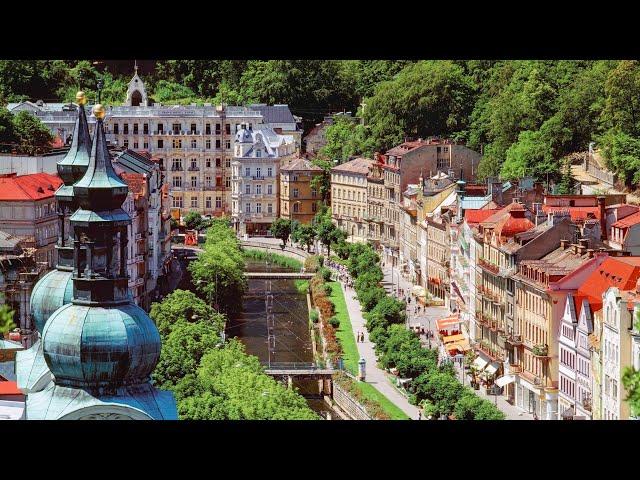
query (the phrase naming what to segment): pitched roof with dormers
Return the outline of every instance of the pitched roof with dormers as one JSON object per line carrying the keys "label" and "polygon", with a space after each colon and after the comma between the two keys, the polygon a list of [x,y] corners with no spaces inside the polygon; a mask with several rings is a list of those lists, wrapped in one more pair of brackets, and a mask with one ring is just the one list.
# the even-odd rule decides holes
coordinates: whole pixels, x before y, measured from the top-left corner
{"label": "pitched roof with dormers", "polygon": [[341,173],[351,173],[355,174],[368,175],[369,169],[373,164],[375,162],[371,159],[363,158],[356,158],[354,159],[332,168],[331,171]]}
{"label": "pitched roof with dormers", "polygon": [[640,257],[608,257],[586,280],[579,288],[577,294],[585,296],[589,301],[593,313],[602,308],[602,295],[609,287],[615,287],[622,291],[628,291],[635,290],[637,282],[640,277]]}
{"label": "pitched roof with dormers", "polygon": [[39,173],[24,175],[17,175],[14,173],[0,175],[0,201],[41,200],[54,197],[55,192],[63,183],[59,176],[46,173]]}

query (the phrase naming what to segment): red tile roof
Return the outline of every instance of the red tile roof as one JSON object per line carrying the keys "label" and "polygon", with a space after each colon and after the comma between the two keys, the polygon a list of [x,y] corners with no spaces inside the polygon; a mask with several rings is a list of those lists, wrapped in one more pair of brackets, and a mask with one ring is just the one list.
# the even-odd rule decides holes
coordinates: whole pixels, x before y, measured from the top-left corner
{"label": "red tile roof", "polygon": [[481,222],[487,227],[493,227],[496,233],[501,237],[511,237],[518,233],[526,231],[536,226],[525,216],[525,208],[517,202],[513,202]]}
{"label": "red tile roof", "polygon": [[365,175],[369,172],[369,168],[374,162],[373,160],[365,158],[357,158],[332,168],[331,171],[334,172],[343,172],[361,174]]}
{"label": "red tile roof", "polygon": [[46,173],[38,173],[26,175],[6,174],[0,175],[0,201],[39,200],[53,197],[57,189],[61,186],[63,182],[57,175],[53,175]]}
{"label": "red tile roof", "polygon": [[581,220],[585,220],[589,218],[593,218],[600,219],[600,210],[598,206],[590,207],[579,207],[557,206],[553,206],[543,205],[542,209],[545,214],[559,212],[568,211],[573,221]]}
{"label": "red tile roof", "polygon": [[578,293],[587,297],[594,313],[602,308],[602,295],[609,287],[616,287],[622,291],[635,290],[637,282],[640,277],[640,257],[609,257],[594,271],[578,289]]}
{"label": "red tile roof", "polygon": [[0,395],[23,395],[23,392],[20,391],[17,386],[17,382],[13,381],[0,381]]}
{"label": "red tile roof", "polygon": [[422,140],[420,141],[413,141],[405,142],[397,146],[392,148],[385,153],[385,155],[400,156],[408,152],[418,148],[424,145],[428,145],[429,142]]}
{"label": "red tile roof", "polygon": [[640,223],[640,211],[630,215],[622,219],[615,222],[612,226],[618,228],[626,228]]}
{"label": "red tile roof", "polygon": [[130,191],[136,195],[140,195],[144,194],[145,181],[145,177],[143,174],[135,173],[122,173],[120,175],[127,184]]}
{"label": "red tile roof", "polygon": [[465,219],[467,223],[480,223],[495,213],[499,211],[499,209],[482,209],[480,210],[467,210],[463,213],[465,213]]}

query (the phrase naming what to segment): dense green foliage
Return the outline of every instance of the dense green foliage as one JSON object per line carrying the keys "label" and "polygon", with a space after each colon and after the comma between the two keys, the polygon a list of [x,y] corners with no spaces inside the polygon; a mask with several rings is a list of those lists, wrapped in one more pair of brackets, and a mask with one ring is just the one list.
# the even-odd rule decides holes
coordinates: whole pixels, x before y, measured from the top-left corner
{"label": "dense green foliage", "polygon": [[10,113],[5,109],[0,108],[0,152],[10,152],[14,151],[19,154],[32,155],[40,154],[48,151],[54,138],[50,131],[38,118],[28,111],[21,111],[14,115]]}
{"label": "dense green foliage", "polygon": [[269,231],[275,238],[279,238],[282,242],[282,248],[284,248],[292,232],[292,224],[291,220],[283,218],[278,218],[272,222],[271,226],[269,227]]}
{"label": "dense green foliage", "polygon": [[[16,328],[14,321],[14,312],[7,304],[3,303],[0,306],[0,338],[2,338],[6,332],[7,333]],[[5,301],[1,297],[0,300]]]}
{"label": "dense green foliage", "polygon": [[289,268],[295,270],[302,270],[303,264],[300,260],[272,252],[265,252],[264,250],[252,249],[243,249],[243,254],[245,258],[250,259],[263,261],[280,266]]}
{"label": "dense green foliage", "polygon": [[162,302],[157,302],[152,304],[150,312],[150,316],[154,321],[161,335],[169,335],[175,326],[182,323],[190,323],[197,322],[206,323],[212,325],[218,332],[222,332],[225,320],[224,316],[216,312],[205,302],[199,298],[192,292],[179,289],[174,291],[165,297]]}
{"label": "dense green foliage", "polygon": [[197,259],[189,264],[189,270],[192,276],[194,285],[201,297],[218,311],[226,313],[239,310],[241,306],[242,295],[246,289],[247,284],[244,274],[244,258],[238,241],[233,230],[229,227],[228,220],[223,218],[212,220],[206,234],[206,241],[203,247],[204,251],[199,254]]}

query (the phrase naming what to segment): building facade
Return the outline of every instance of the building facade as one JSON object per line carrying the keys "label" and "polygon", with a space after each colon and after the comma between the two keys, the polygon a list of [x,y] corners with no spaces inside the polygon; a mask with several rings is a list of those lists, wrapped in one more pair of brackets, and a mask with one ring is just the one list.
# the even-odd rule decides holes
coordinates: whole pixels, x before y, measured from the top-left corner
{"label": "building facade", "polygon": [[272,130],[264,128],[254,130],[251,125],[243,125],[235,136],[232,166],[232,204],[231,217],[235,229],[239,234],[256,235],[266,235],[271,224],[279,215],[278,203],[279,199],[279,175],[280,163],[286,158],[295,154],[295,145],[292,137],[277,134]]}
{"label": "building facade", "polygon": [[346,233],[349,241],[358,242],[366,242],[367,234],[367,225],[364,218],[368,211],[368,186],[367,177],[374,160],[363,158],[356,158],[331,169],[331,186],[332,218],[335,224]]}
{"label": "building facade", "polygon": [[320,194],[314,186],[314,178],[324,175],[321,168],[314,165],[308,160],[303,158],[293,158],[282,163],[280,169],[280,183],[279,187],[280,203],[280,217],[297,221],[303,224],[310,224],[317,212],[318,202],[322,200]]}
{"label": "building facade", "polygon": [[3,231],[23,240],[23,246],[35,248],[35,262],[46,263],[48,269],[55,265],[57,260],[55,248],[58,232],[56,204],[54,194],[63,181],[56,175],[42,173],[26,175],[17,175],[13,173],[0,175],[0,221]]}

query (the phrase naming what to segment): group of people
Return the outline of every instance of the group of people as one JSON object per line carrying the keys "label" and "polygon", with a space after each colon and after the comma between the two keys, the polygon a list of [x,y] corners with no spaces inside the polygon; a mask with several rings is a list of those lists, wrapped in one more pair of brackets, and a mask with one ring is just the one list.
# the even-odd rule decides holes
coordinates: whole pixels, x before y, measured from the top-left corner
{"label": "group of people", "polygon": [[340,264],[327,259],[324,264],[329,268],[333,269],[336,274],[336,279],[342,283],[348,288],[353,288],[353,280],[348,272],[347,268]]}
{"label": "group of people", "polygon": [[364,332],[360,331],[358,331],[356,337],[356,341],[359,343],[363,343],[365,340]]}

